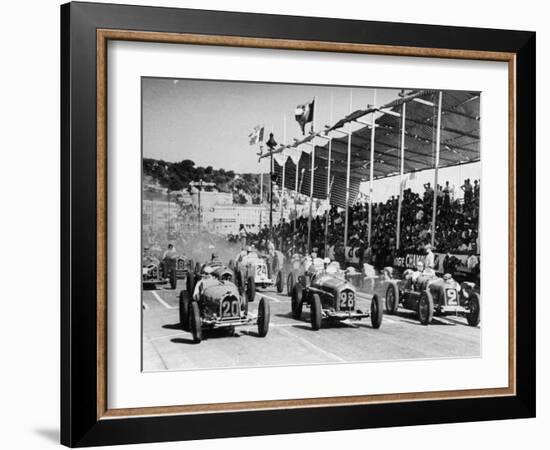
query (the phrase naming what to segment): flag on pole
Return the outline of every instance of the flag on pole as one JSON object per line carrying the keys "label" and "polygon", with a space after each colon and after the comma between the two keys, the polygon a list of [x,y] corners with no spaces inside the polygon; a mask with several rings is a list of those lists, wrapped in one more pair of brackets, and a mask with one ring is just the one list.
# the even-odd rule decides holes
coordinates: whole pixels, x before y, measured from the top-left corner
{"label": "flag on pole", "polygon": [[305,134],[305,125],[308,123],[313,122],[314,112],[314,104],[315,100],[312,100],[312,102],[303,104],[297,106],[295,110],[295,119],[299,124],[301,128],[303,134]]}
{"label": "flag on pole", "polygon": [[256,126],[255,126],[252,132],[248,135],[249,139],[249,144],[252,145],[263,142],[264,136],[264,127],[259,125],[258,125]]}

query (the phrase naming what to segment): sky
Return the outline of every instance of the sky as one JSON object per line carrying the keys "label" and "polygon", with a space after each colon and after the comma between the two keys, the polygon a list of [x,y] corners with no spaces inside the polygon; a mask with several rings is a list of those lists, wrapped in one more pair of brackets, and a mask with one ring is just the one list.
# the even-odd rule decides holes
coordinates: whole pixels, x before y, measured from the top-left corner
{"label": "sky", "polygon": [[[280,84],[157,78],[144,78],[142,84],[143,132],[143,156],[175,162],[190,158],[199,166],[212,166],[217,169],[222,168],[240,173],[268,171],[268,163],[265,159],[260,167],[256,154],[258,147],[249,145],[249,135],[256,125],[265,125],[267,139],[271,130],[277,143],[291,143],[293,138],[302,137],[300,128],[294,117],[294,111],[297,105],[309,102],[315,97],[315,130],[321,129],[350,113],[350,91],[352,111],[373,104],[374,89],[370,88]],[[378,89],[376,91],[376,105],[382,105],[398,97],[399,89]],[[333,121],[330,120],[331,98],[333,98]]]}

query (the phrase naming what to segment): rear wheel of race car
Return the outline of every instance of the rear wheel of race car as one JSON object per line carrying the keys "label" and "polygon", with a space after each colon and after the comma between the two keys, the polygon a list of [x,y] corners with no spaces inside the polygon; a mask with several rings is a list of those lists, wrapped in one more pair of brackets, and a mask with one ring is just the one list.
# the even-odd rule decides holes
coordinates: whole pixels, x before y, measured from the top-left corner
{"label": "rear wheel of race car", "polygon": [[202,339],[202,329],[200,315],[199,306],[197,302],[191,301],[189,308],[189,329],[192,334],[194,343],[200,343]]}
{"label": "rear wheel of race car", "polygon": [[181,290],[179,296],[179,315],[180,325],[184,331],[189,331],[189,313],[188,315],[189,307],[189,296],[185,290]]}
{"label": "rear wheel of race car", "polygon": [[316,331],[321,328],[321,302],[319,294],[314,294],[311,296],[310,307],[311,314],[310,318],[312,329]]}
{"label": "rear wheel of race car", "polygon": [[236,271],[235,274],[235,283],[238,289],[240,295],[243,295],[243,290],[241,277],[241,273],[238,271]]}
{"label": "rear wheel of race car", "polygon": [[379,297],[375,294],[372,299],[371,303],[370,312],[371,324],[374,329],[380,328],[383,318],[383,311],[382,302]]}
{"label": "rear wheel of race car", "polygon": [[276,283],[277,292],[282,294],[284,286],[283,285],[283,275],[282,271],[279,271],[277,272]]}
{"label": "rear wheel of race car", "polygon": [[194,279],[194,275],[192,273],[188,273],[186,277],[186,289],[190,299],[191,298],[192,298],[195,285]]}
{"label": "rear wheel of race car", "polygon": [[473,326],[475,327],[479,325],[480,321],[480,296],[475,292],[470,293],[469,306],[470,312],[466,314],[467,321],[469,326]]}
{"label": "rear wheel of race car", "polygon": [[246,285],[246,291],[247,301],[250,302],[254,302],[255,298],[256,288],[255,281],[253,276],[249,276]]}
{"label": "rear wheel of race car", "polygon": [[268,300],[262,297],[259,303],[258,310],[257,324],[258,328],[258,333],[259,337],[264,337],[268,334],[270,319],[270,306]]}
{"label": "rear wheel of race car", "polygon": [[303,288],[301,284],[296,284],[293,290],[291,303],[292,311],[292,317],[296,320],[300,320],[301,318],[303,306]]}
{"label": "rear wheel of race car", "polygon": [[177,274],[175,269],[172,269],[170,272],[170,283],[171,289],[175,290],[177,287]]}
{"label": "rear wheel of race car", "polygon": [[385,300],[387,313],[392,315],[396,313],[398,309],[399,302],[397,285],[394,283],[390,283],[387,288]]}
{"label": "rear wheel of race car", "polygon": [[434,306],[433,298],[430,292],[424,291],[421,295],[418,305],[418,314],[421,324],[426,325],[430,324],[433,318]]}
{"label": "rear wheel of race car", "polygon": [[294,288],[294,275],[292,272],[288,274],[287,281],[287,295],[290,297],[292,297]]}

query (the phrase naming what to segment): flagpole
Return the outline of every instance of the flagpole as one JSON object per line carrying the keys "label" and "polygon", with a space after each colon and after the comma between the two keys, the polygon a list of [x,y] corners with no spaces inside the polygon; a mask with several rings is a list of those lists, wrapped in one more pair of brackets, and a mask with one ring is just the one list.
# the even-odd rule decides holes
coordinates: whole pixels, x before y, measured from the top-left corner
{"label": "flagpole", "polygon": [[[281,215],[280,222],[282,225],[283,217],[283,202],[285,190],[285,183],[286,161],[286,157],[285,150],[282,151],[283,156],[282,181],[281,194],[280,203]],[[286,115],[283,115],[283,145],[286,145]]]}
{"label": "flagpole", "polygon": [[[328,254],[328,233],[330,210],[330,197],[332,181],[330,180],[331,170],[331,161],[332,141],[332,137],[329,137],[328,154],[328,159],[327,182],[327,202],[326,211],[325,232],[324,247],[325,249],[324,254],[325,259]],[[330,125],[332,125],[333,117],[333,110],[334,96],[332,91],[331,93],[330,116]]]}
{"label": "flagpole", "polygon": [[435,245],[436,220],[437,210],[438,177],[440,148],[441,122],[442,98],[442,91],[439,91],[438,106],[436,137],[435,169],[434,174],[433,199],[432,226],[431,241],[432,249]]}
{"label": "flagpole", "polygon": [[405,135],[406,113],[406,102],[403,102],[402,107],[402,111],[401,138],[400,173],[400,189],[398,201],[397,219],[396,236],[396,249],[399,250],[400,248],[401,218],[401,215],[403,196],[404,191],[403,186],[404,166],[405,144]]}
{"label": "flagpole", "polygon": [[[311,252],[311,233],[312,211],[313,200],[314,178],[315,151],[315,145],[312,141],[308,144],[312,146],[311,157],[311,163],[310,186],[310,203],[309,207],[308,228],[308,234],[307,243],[308,254],[312,253]],[[314,132],[315,126],[315,109],[313,110],[312,125],[312,133]],[[315,107],[315,98],[314,96],[313,101],[314,109]]]}
{"label": "flagpole", "polygon": [[[273,152],[271,148],[270,151],[270,201],[269,222],[269,226],[270,232],[269,230],[270,239],[272,238],[273,228],[272,230],[273,224]],[[273,124],[271,127],[271,133],[273,133]]]}
{"label": "flagpole", "polygon": [[299,178],[299,163],[300,159],[298,159],[298,160],[295,164],[296,168],[294,169],[296,170],[295,177],[295,190],[294,209],[293,232],[293,242],[294,252],[296,252],[295,243],[296,230],[297,208],[297,202],[299,190],[298,182]]}
{"label": "flagpole", "polygon": [[[345,213],[344,240],[344,252],[346,249],[348,238],[348,232],[349,210],[349,201],[350,179],[350,171],[351,149],[352,132],[351,129],[351,121],[348,122],[348,136],[347,155],[346,178],[346,190]],[[352,93],[352,89],[350,89],[350,108],[349,110],[351,115],[353,102]]]}
{"label": "flagpole", "polygon": [[[371,119],[371,128],[370,155],[369,192],[368,215],[368,248],[371,248],[372,224],[372,199],[373,189],[374,163],[374,156],[375,134],[375,114],[373,111]],[[376,89],[374,89],[373,96],[373,107],[376,107]]]}

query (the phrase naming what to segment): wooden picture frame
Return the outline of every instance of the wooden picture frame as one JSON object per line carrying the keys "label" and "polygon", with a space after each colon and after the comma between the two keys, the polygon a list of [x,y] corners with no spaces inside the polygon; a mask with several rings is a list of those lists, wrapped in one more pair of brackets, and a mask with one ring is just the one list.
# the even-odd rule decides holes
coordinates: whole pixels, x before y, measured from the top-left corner
{"label": "wooden picture frame", "polygon": [[[62,215],[61,244],[62,277],[61,346],[61,442],[69,446],[84,446],[336,430],[436,423],[534,417],[535,413],[535,176],[535,33],[528,32],[237,13],[85,3],[72,3],[61,6],[61,117],[62,121],[61,192]],[[106,283],[107,263],[106,194],[107,146],[106,89],[106,45],[109,40],[116,40],[352,53],[506,61],[509,68],[509,243],[509,387],[497,389],[303,399],[182,406],[124,409],[109,409],[107,404],[106,365]]]}

